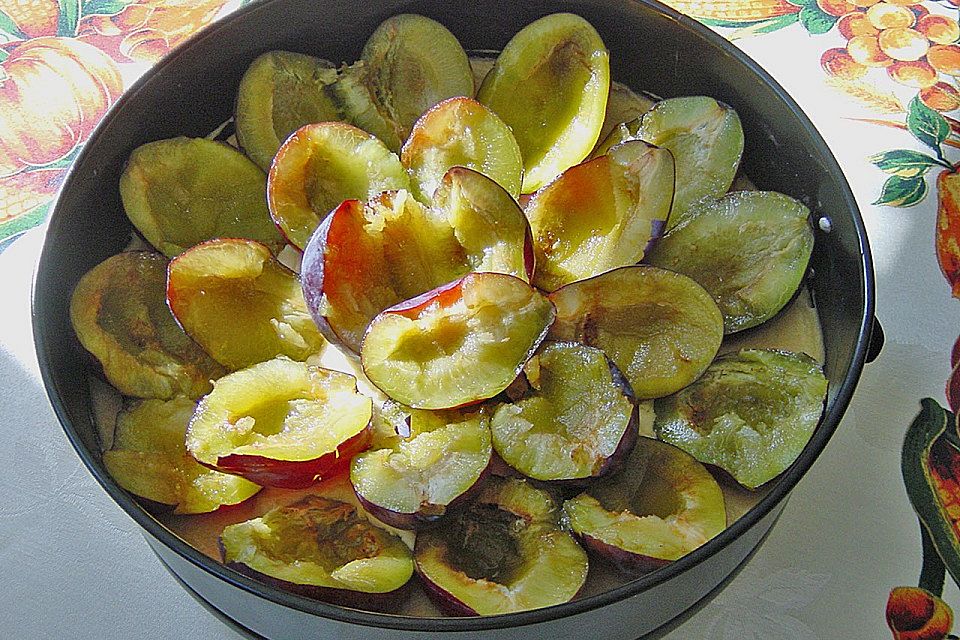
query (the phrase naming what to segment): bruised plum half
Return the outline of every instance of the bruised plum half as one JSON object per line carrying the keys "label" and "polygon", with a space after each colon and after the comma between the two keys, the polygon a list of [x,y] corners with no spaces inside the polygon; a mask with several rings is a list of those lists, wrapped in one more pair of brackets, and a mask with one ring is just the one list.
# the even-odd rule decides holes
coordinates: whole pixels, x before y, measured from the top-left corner
{"label": "bruised plum half", "polygon": [[401,161],[412,177],[411,184],[414,195],[423,202],[429,202],[448,169],[457,166],[473,169],[493,179],[513,197],[519,197],[523,166],[519,147],[509,127],[488,108],[471,98],[458,97],[446,100],[432,107],[417,121],[401,152]]}
{"label": "bruised plum half", "polygon": [[418,533],[415,550],[416,570],[427,593],[440,608],[454,615],[495,615],[540,608],[568,602],[577,594],[586,580],[588,566],[587,555],[570,534],[559,527],[560,506],[547,491],[535,488],[525,480],[491,477],[472,504],[447,521],[443,527]]}
{"label": "bruised plum half", "polygon": [[85,274],[74,289],[70,305],[70,319],[80,343],[99,363],[106,379],[125,396],[168,399],[180,394],[196,398],[210,390],[210,380],[225,374],[224,369],[204,352],[181,328],[167,306],[166,295],[167,258],[151,251],[132,251],[118,254],[106,259]]}
{"label": "bruised plum half", "polygon": [[505,462],[528,477],[540,480],[574,481],[600,476],[616,468],[631,449],[637,434],[637,414],[632,390],[615,365],[598,349],[578,343],[547,343],[523,368],[529,390],[514,402],[501,404],[495,411],[491,424],[494,448]]}
{"label": "bruised plum half", "polygon": [[508,387],[545,336],[555,317],[554,307],[538,290],[516,277],[497,273],[473,273],[383,311],[371,323],[363,340],[361,358],[363,369],[370,381],[391,398],[412,408],[435,409],[451,408],[475,403],[493,397]]}
{"label": "bruised plum half", "polygon": [[364,333],[371,320],[382,310],[475,271],[507,273],[527,280],[533,269],[533,255],[528,222],[515,200],[490,178],[461,166],[447,171],[428,208],[405,191],[383,193],[365,204],[355,200],[345,201],[331,214],[312,237],[304,253],[300,271],[304,298],[318,326],[330,340],[358,354]]}
{"label": "bruised plum half", "polygon": [[443,25],[422,15],[410,14],[398,14],[383,21],[365,43],[360,59],[365,63],[378,105],[388,118],[397,124],[401,140],[406,139],[418,118],[431,107],[448,98],[459,96],[472,96],[474,91],[473,76],[466,53],[455,36]]}
{"label": "bruised plum half", "polygon": [[194,247],[172,260],[168,269],[167,298],[170,308],[185,331],[215,359],[232,371],[281,355],[302,361],[322,348],[323,340],[306,307],[297,276],[277,260],[264,245],[252,241],[236,239],[217,239]]}
{"label": "bruised plum half", "polygon": [[230,374],[216,381],[212,392],[201,400],[186,432],[186,448],[192,456],[206,466],[245,477],[260,485],[286,488],[302,488],[343,469],[346,461],[369,445],[372,401],[357,391],[356,379],[349,375],[279,357]]}
{"label": "bruised plum half", "polygon": [[409,180],[398,157],[376,137],[356,127],[340,122],[322,122],[304,125],[289,136],[279,149],[269,171],[267,194],[270,214],[290,243],[302,250],[321,221],[345,199],[364,200],[386,190],[407,188]]}
{"label": "bruised plum half", "polygon": [[223,561],[230,567],[246,575],[298,594],[341,605],[377,610],[389,605],[394,594],[412,578],[414,563],[410,549],[395,535],[373,524],[351,504],[319,495],[310,495],[290,504],[270,510],[261,517],[227,526],[219,537]]}
{"label": "bruised plum half", "polygon": [[364,508],[383,523],[403,529],[412,529],[433,523],[446,514],[449,508],[469,494],[485,475],[491,460],[492,452],[488,415],[482,411],[468,414],[457,411],[431,412],[412,410],[408,418],[403,434],[397,433],[384,446],[356,455],[351,463],[350,480],[355,492]]}
{"label": "bruised plum half", "polygon": [[648,437],[640,437],[622,469],[600,480],[583,493],[565,502],[563,506],[564,522],[591,552],[629,574],[643,574],[678,559],[702,545],[721,532],[727,526],[723,494],[717,482],[704,466],[679,448]]}
{"label": "bruised plum half", "polygon": [[179,137],[144,144],[131,153],[120,179],[119,189],[124,209],[131,222],[148,242],[170,258],[188,248],[207,240],[224,237],[245,238],[258,241],[277,252],[283,245],[283,241],[266,208],[266,175],[256,164],[236,149],[221,142],[200,138]]}
{"label": "bruised plum half", "polygon": [[239,85],[235,115],[237,141],[244,153],[266,172],[281,144],[292,133],[305,124],[340,120],[337,108],[325,89],[336,80],[337,73],[333,64],[326,60],[303,54],[285,51],[271,51],[258,56],[246,70]]}
{"label": "bruised plum half", "polygon": [[238,504],[257,493],[261,487],[243,478],[215,471],[201,465],[187,453],[185,446],[185,433],[196,406],[196,402],[182,395],[169,400],[150,399],[131,402],[117,417],[113,447],[103,453],[103,462],[109,473],[119,485],[131,493],[156,503],[176,506],[175,512],[179,514],[195,514],[213,511],[223,505]]}
{"label": "bruised plum half", "polygon": [[533,234],[536,262],[534,282],[541,289],[552,291],[568,283],[585,279],[612,269],[639,263],[651,243],[662,234],[670,213],[674,190],[674,162],[670,152],[639,141],[630,141],[610,149],[607,154],[570,168],[534,195],[525,208]]}
{"label": "bruised plum half", "polygon": [[562,287],[548,296],[557,307],[557,319],[550,331],[550,339],[581,342],[602,349],[624,374],[638,399],[649,399],[670,395],[691,383],[703,373],[717,354],[723,338],[723,316],[711,296],[698,284],[687,276],[652,266],[632,266],[618,269]]}
{"label": "bruised plum half", "polygon": [[584,18],[568,13],[556,13],[542,18],[526,26],[507,43],[478,91],[477,99],[492,110],[512,129],[524,161],[522,193],[532,193],[587,157],[597,141],[603,123],[610,85],[609,54],[596,30]]}
{"label": "bruised plum half", "polygon": [[725,330],[728,334],[761,324],[775,315],[790,301],[802,282],[814,245],[814,235],[809,223],[809,209],[793,198],[776,192],[744,191],[731,193],[716,201],[703,201],[663,238],[658,242],[646,259],[648,263],[682,273],[694,279],[712,295],[723,313]]}
{"label": "bruised plum half", "polygon": [[828,384],[819,363],[807,355],[776,350],[749,349],[719,357],[695,383],[672,396],[658,400],[655,404],[655,430],[658,437],[687,451],[702,462],[724,470],[744,487],[754,489],[777,477],[795,461],[813,434],[823,411]]}

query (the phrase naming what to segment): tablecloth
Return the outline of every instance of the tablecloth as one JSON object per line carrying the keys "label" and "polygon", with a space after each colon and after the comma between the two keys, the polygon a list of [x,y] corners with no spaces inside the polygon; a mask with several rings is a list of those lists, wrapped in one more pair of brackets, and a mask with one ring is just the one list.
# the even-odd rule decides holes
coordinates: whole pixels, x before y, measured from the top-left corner
{"label": "tablecloth", "polygon": [[[960,376],[955,372],[960,266],[960,118],[958,0],[912,2],[908,0],[672,0],[669,4],[715,28],[767,68],[804,108],[836,155],[857,197],[873,248],[877,278],[877,314],[887,337],[881,356],[865,370],[847,414],[823,454],[794,492],[778,525],[749,565],[717,598],[668,636],[669,640],[779,640],[909,638],[943,640],[953,629],[952,607],[960,606],[960,547],[957,543],[960,455],[953,416],[945,411],[960,400]],[[0,601],[0,636],[11,638],[229,638],[235,635],[195,603],[156,562],[132,523],[95,483],[67,442],[44,394],[33,350],[29,311],[30,280],[53,196],[71,162],[101,116],[123,90],[169,50],[207,24],[247,3],[239,0],[0,0],[0,367],[3,390],[0,406],[0,572],[5,584]]]}

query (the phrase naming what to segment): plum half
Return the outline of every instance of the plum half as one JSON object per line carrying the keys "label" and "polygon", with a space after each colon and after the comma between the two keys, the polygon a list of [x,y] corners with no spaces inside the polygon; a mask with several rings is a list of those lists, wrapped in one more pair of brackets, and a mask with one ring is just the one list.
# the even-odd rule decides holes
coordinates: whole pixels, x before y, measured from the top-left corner
{"label": "plum half", "polygon": [[533,236],[537,267],[533,284],[544,290],[553,291],[566,284],[591,277],[615,268],[638,263],[651,243],[662,234],[670,213],[674,190],[674,162],[670,152],[639,141],[628,141],[609,150],[607,154],[570,168],[534,195],[525,208]]}
{"label": "plum half", "polygon": [[167,306],[166,296],[167,258],[151,251],[130,251],[111,256],[90,270],[81,278],[73,292],[70,303],[70,319],[80,343],[100,364],[104,377],[125,396],[168,399],[180,394],[196,398],[210,390],[210,380],[226,373],[221,365],[207,355],[181,328]]}
{"label": "plum half", "polygon": [[703,201],[663,238],[658,242],[646,259],[648,263],[682,273],[696,280],[713,296],[724,315],[725,333],[731,333],[758,325],[771,318],[790,301],[802,282],[814,244],[814,235],[809,223],[809,209],[797,200],[776,192],[745,191],[731,193],[716,201]]}
{"label": "plum half", "polygon": [[398,157],[376,137],[356,127],[340,122],[323,122],[305,125],[289,136],[279,149],[270,168],[267,189],[267,198],[270,214],[290,243],[302,250],[321,221],[344,200],[353,199],[364,200],[386,190],[408,188],[409,180]]}
{"label": "plum half", "polygon": [[729,189],[737,173],[744,145],[744,135],[739,117],[733,109],[710,97],[692,96],[661,100],[642,116],[636,131],[638,138],[671,151],[676,162],[677,179],[674,206],[675,215],[670,219],[670,226],[676,225],[691,206],[704,197],[719,197]]}
{"label": "plum half", "polygon": [[550,331],[550,339],[582,342],[602,349],[625,375],[638,399],[650,399],[672,394],[696,380],[706,369],[717,354],[723,338],[723,316],[711,296],[698,284],[687,276],[656,267],[641,265],[620,268],[586,280],[571,283],[550,294],[550,300],[556,305],[557,319]]}
{"label": "plum half", "polygon": [[632,448],[637,435],[637,413],[632,391],[614,364],[598,349],[577,343],[547,343],[523,368],[529,390],[515,401],[498,405],[490,425],[495,450],[506,463],[526,476],[538,480],[576,482],[603,475],[615,469]]}
{"label": "plum half", "polygon": [[355,456],[351,464],[350,481],[358,498],[365,509],[382,522],[401,529],[413,529],[434,523],[471,493],[485,475],[492,456],[489,416],[482,412],[463,414],[457,411],[435,412],[412,410],[403,434],[392,438],[391,446],[373,449]]}
{"label": "plum half", "polygon": [[361,358],[363,369],[371,382],[396,401],[414,408],[439,409],[468,405],[493,397],[507,388],[543,339],[556,315],[550,301],[530,285],[513,276],[495,273],[471,273],[464,277],[381,312],[371,323],[363,340]]}
{"label": "plum half", "polygon": [[362,337],[371,320],[382,310],[474,271],[504,272],[527,280],[533,269],[533,255],[528,222],[515,200],[490,178],[464,167],[454,167],[447,172],[429,208],[404,191],[384,193],[365,204],[354,200],[343,202],[314,234],[306,248],[301,265],[301,278],[304,298],[318,326],[329,339],[359,354]]}
{"label": "plum half", "polygon": [[350,375],[279,357],[230,374],[216,381],[212,392],[201,399],[186,433],[186,446],[189,453],[201,463],[211,468],[242,476],[260,485],[285,488],[302,488],[342,470],[353,455],[365,449],[369,443],[372,401],[358,392],[355,378]]}
{"label": "plum half", "polygon": [[270,51],[259,56],[250,65],[240,81],[235,112],[236,139],[243,152],[266,172],[282,142],[293,132],[306,124],[339,120],[338,109],[328,94],[327,87],[335,81],[337,76],[336,67],[329,61],[299,53],[284,51]]}
{"label": "plum half", "polygon": [[477,498],[442,527],[418,533],[415,550],[416,571],[427,593],[440,608],[454,615],[495,615],[546,607],[570,601],[579,591],[586,580],[588,565],[586,553],[559,524],[560,506],[547,491],[535,488],[525,480],[491,477],[484,486]]}
{"label": "plum half", "polygon": [[237,239],[218,239],[203,243],[176,257],[168,266],[167,297],[170,308],[183,329],[216,360],[232,371],[282,355],[301,361],[320,351],[324,343],[307,309],[296,275],[280,263],[263,244]]}
{"label": "plum half", "polygon": [[526,26],[507,43],[477,92],[477,99],[491,109],[512,129],[524,161],[522,193],[532,193],[567,169],[585,159],[596,143],[602,126],[610,87],[609,53],[596,30],[582,17],[568,13],[556,13],[544,17]]}
{"label": "plum half", "polygon": [[156,503],[176,506],[175,514],[194,514],[211,512],[223,505],[234,505],[248,499],[260,490],[259,486],[243,478],[209,469],[201,465],[185,450],[185,435],[187,426],[194,413],[196,402],[182,395],[169,400],[148,399],[132,403],[118,414],[113,447],[103,453],[103,462],[109,473],[119,485],[131,493]]}
{"label": "plum half", "polygon": [[459,97],[448,99],[432,107],[418,119],[401,151],[401,160],[411,177],[411,187],[415,196],[423,202],[430,202],[444,175],[450,167],[461,166],[475,170],[491,178],[515,198],[520,194],[523,165],[519,147],[509,127],[491,110],[471,98]]}
{"label": "plum half", "polygon": [[656,400],[654,429],[658,437],[687,451],[703,463],[719,467],[746,488],[754,489],[777,477],[794,462],[808,442],[821,417],[825,402],[828,383],[819,364],[807,355],[775,350],[748,349],[719,357],[695,383],[675,395]]}
{"label": "plum half", "polygon": [[717,482],[702,464],[681,449],[652,438],[640,437],[622,469],[600,480],[585,492],[565,502],[563,506],[563,522],[590,551],[630,575],[646,573],[678,559],[702,545],[725,529],[726,517],[723,494]]}
{"label": "plum half", "polygon": [[457,39],[445,26],[425,16],[413,14],[398,14],[383,21],[365,43],[360,59],[365,63],[378,104],[388,117],[397,124],[400,140],[406,139],[418,118],[431,107],[448,98],[474,95],[474,81],[467,55]]}
{"label": "plum half", "polygon": [[241,573],[294,593],[340,605],[366,609],[383,610],[396,600],[400,590],[412,577],[414,566],[411,551],[399,537],[371,523],[351,504],[319,495],[310,495],[291,504],[272,509],[260,517],[228,526],[222,532],[219,540],[223,562]]}
{"label": "plum half", "polygon": [[179,137],[148,143],[139,147],[130,155],[120,179],[119,189],[124,209],[131,222],[149,243],[170,258],[190,247],[207,240],[223,237],[245,238],[261,242],[276,252],[283,246],[283,241],[269,214],[266,204],[266,176],[256,164],[235,148],[213,140]]}

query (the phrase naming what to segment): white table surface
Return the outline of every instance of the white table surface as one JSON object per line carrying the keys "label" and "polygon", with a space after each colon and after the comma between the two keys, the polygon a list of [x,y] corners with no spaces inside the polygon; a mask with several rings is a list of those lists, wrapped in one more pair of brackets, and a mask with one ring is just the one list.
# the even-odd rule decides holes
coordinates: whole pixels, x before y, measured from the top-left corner
{"label": "white table surface", "polygon": [[[943,386],[949,371],[948,352],[959,330],[958,307],[940,273],[932,247],[936,198],[910,210],[871,206],[886,176],[865,160],[870,154],[891,148],[923,148],[906,133],[853,122],[845,116],[863,116],[849,99],[827,86],[818,53],[841,42],[835,33],[815,40],[800,28],[738,41],[739,45],[767,66],[804,107],[833,148],[853,187],[865,218],[876,258],[878,314],[887,336],[881,357],[867,367],[848,411],[829,446],[794,492],[778,525],[753,560],[720,596],[667,637],[671,640],[821,640],[890,638],[883,611],[891,587],[915,584],[920,567],[919,529],[900,477],[900,448],[905,429],[917,412],[919,399],[929,395],[944,405]],[[0,600],[0,638],[96,638],[101,640],[235,638],[234,634],[191,599],[153,557],[133,522],[116,507],[81,464],[61,430],[42,389],[33,349],[29,313],[30,276],[42,239],[42,228],[23,235],[0,254],[0,381],[4,381],[0,405],[0,487],[0,572],[6,585]],[[960,604],[956,588],[949,584],[943,599]]]}

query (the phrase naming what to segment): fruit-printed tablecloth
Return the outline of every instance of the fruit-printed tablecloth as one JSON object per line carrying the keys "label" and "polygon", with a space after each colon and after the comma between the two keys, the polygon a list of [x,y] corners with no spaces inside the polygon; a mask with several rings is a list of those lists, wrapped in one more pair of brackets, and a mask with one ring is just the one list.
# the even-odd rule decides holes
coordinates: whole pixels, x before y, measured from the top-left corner
{"label": "fruit-printed tablecloth", "polygon": [[[867,367],[840,430],[791,498],[778,526],[747,568],[715,600],[668,636],[672,640],[943,639],[953,637],[953,607],[960,607],[960,439],[952,410],[960,403],[960,342],[960,165],[960,53],[957,0],[671,0],[667,3],[716,29],[765,66],[800,103],[828,141],[852,185],[866,221],[876,263],[879,317],[887,339],[879,359]],[[29,329],[29,285],[50,203],[73,158],[107,108],[152,64],[198,29],[247,3],[243,0],[0,0],[0,301],[0,381],[2,385],[0,467],[4,496],[0,503],[0,566],[8,584],[0,603],[0,635],[11,638],[226,638],[234,635],[189,598],[152,558],[132,523],[110,502],[70,449],[42,391]]]}

